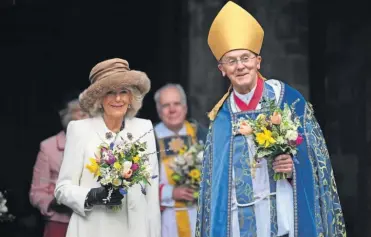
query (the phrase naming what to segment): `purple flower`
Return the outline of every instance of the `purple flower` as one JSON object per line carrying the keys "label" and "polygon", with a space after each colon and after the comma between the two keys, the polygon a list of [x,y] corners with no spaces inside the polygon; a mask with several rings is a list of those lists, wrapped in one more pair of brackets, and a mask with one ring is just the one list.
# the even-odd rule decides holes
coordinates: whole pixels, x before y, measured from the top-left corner
{"label": "purple flower", "polygon": [[119,192],[122,194],[120,195],[124,195],[123,196],[127,194],[127,191],[125,189],[121,188],[120,187]]}
{"label": "purple flower", "polygon": [[146,189],[141,185],[143,184],[139,183],[141,187],[141,190],[142,194],[146,195]]}
{"label": "purple flower", "polygon": [[139,165],[137,163],[133,163],[131,167],[132,170],[135,171],[139,168]]}
{"label": "purple flower", "polygon": [[108,161],[107,159],[107,163],[111,165],[111,164],[115,163],[116,159],[116,157],[112,154],[107,155],[109,156]]}

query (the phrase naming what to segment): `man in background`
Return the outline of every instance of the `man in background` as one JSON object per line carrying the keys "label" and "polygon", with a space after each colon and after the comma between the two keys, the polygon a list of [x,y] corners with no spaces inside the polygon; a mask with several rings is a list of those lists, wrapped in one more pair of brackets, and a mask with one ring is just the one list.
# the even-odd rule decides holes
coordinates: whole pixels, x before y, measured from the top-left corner
{"label": "man in background", "polygon": [[197,209],[195,205],[187,206],[185,202],[191,202],[195,201],[194,192],[191,188],[185,187],[175,187],[174,182],[171,177],[172,171],[169,166],[181,149],[185,146],[189,148],[192,144],[204,141],[206,137],[207,129],[199,124],[195,120],[190,121],[186,120],[187,113],[188,109],[186,95],[183,88],[178,84],[167,84],[161,88],[156,92],[154,97],[156,104],[158,114],[161,122],[154,127],[157,139],[158,149],[160,152],[160,198],[162,214],[162,237],[190,237],[195,235],[195,229]]}

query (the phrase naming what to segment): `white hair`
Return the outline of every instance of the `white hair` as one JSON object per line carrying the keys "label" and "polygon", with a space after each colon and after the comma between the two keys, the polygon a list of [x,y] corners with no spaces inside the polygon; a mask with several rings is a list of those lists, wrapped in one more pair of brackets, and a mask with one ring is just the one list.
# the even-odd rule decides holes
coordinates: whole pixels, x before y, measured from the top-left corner
{"label": "white hair", "polygon": [[75,99],[67,103],[67,105],[66,108],[62,109],[59,113],[61,120],[62,125],[64,129],[66,129],[68,124],[72,119],[73,109],[80,106],[79,104],[79,100],[77,99]]}
{"label": "white hair", "polygon": [[[138,112],[142,106],[143,99],[144,97],[137,88],[133,86],[129,86],[129,87],[124,88],[130,91],[131,99],[131,101],[130,108],[128,108],[125,116],[129,118],[131,118],[135,116]],[[95,117],[103,114],[103,108],[102,106],[103,98],[96,100],[95,105],[90,108],[89,113],[91,116]]]}
{"label": "white hair", "polygon": [[161,107],[160,100],[160,95],[163,90],[170,88],[176,88],[180,94],[181,98],[181,102],[183,105],[187,105],[187,99],[186,94],[183,88],[180,84],[169,83],[163,86],[155,92],[154,97],[154,98],[156,105],[157,111],[159,112]]}

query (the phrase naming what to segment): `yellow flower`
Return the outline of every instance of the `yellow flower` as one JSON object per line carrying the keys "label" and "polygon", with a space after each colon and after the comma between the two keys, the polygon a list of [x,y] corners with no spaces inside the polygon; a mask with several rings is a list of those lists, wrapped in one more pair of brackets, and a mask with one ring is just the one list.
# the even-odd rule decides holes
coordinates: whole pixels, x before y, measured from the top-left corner
{"label": "yellow flower", "polygon": [[272,136],[272,132],[268,130],[265,128],[263,128],[263,132],[261,133],[256,133],[256,140],[259,144],[260,145],[264,145],[265,148],[269,147],[272,144],[276,143],[276,141]]}
{"label": "yellow flower", "polygon": [[116,161],[113,166],[116,170],[120,170],[121,168],[121,164],[120,163]]}
{"label": "yellow flower", "polygon": [[90,162],[90,164],[87,164],[86,167],[90,172],[94,174],[94,176],[98,176],[100,175],[100,171],[99,166],[95,158],[89,158]]}
{"label": "yellow flower", "polygon": [[139,156],[135,156],[133,159],[134,164],[135,163],[138,163],[140,159]]}
{"label": "yellow flower", "polygon": [[257,121],[261,120],[265,120],[266,119],[266,115],[264,114],[259,114],[256,119]]}
{"label": "yellow flower", "polygon": [[187,150],[187,146],[185,146],[179,150],[179,155],[183,155]]}
{"label": "yellow flower", "polygon": [[189,176],[194,179],[199,179],[201,175],[200,171],[198,169],[194,169],[190,171]]}

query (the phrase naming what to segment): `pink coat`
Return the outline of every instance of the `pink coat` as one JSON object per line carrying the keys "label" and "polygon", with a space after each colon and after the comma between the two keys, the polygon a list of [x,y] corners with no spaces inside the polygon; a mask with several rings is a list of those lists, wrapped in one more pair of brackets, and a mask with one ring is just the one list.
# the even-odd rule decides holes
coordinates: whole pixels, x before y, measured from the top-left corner
{"label": "pink coat", "polygon": [[40,148],[34,168],[33,173],[33,178],[31,186],[30,195],[30,200],[31,204],[40,210],[41,214],[45,216],[50,220],[64,223],[68,223],[71,215],[62,214],[52,211],[48,211],[48,207],[50,203],[54,198],[54,191],[56,182],[58,178],[60,168],[62,163],[64,148],[65,148],[66,138],[64,131],[61,131],[56,135],[49,138],[40,143]]}

